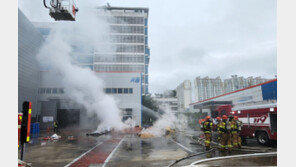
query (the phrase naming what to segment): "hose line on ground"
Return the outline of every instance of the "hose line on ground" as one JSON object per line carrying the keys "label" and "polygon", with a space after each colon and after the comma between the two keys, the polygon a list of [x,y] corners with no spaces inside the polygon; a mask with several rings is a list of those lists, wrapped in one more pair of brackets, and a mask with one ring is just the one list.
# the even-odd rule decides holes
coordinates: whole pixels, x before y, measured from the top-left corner
{"label": "hose line on ground", "polygon": [[214,148],[213,148],[209,150],[204,152],[200,152],[198,153],[192,154],[183,158],[176,160],[167,167],[171,167],[177,163],[183,160],[196,156],[204,154],[209,153],[215,150]]}

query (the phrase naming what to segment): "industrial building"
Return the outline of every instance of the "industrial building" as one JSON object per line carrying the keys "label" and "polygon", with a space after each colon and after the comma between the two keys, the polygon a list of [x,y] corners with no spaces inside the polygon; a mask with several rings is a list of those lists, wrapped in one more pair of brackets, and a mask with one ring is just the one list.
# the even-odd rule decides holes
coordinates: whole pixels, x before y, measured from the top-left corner
{"label": "industrial building", "polygon": [[186,80],[184,81],[176,88],[178,103],[178,111],[181,112],[187,111],[189,107],[189,105],[192,101],[192,91],[191,82],[190,80]]}
{"label": "industrial building", "polygon": [[[40,117],[44,119],[42,119],[42,128],[45,128],[51,125],[53,120],[57,120],[61,124],[61,128],[72,126],[77,126],[81,128],[89,128],[95,125],[97,120],[92,118],[96,115],[89,115],[86,110],[83,106],[75,102],[68,97],[64,90],[64,86],[57,82],[55,82],[53,74],[49,71],[42,71],[41,74],[41,85],[39,89],[39,95]],[[133,119],[137,125],[141,125],[141,73],[96,73],[96,75],[104,81],[105,85],[104,90],[106,94],[113,96],[118,103],[118,108],[122,111],[121,115],[123,121],[129,118]]]}
{"label": "industrial building", "polygon": [[39,73],[40,71],[40,67],[36,57],[41,46],[44,41],[43,37],[39,32],[33,25],[26,17],[21,10],[18,9],[18,112],[21,113],[22,111],[22,105],[24,101],[28,101],[32,102],[32,120],[34,121],[36,117],[37,113],[37,108],[38,88],[40,84],[40,77]]}
{"label": "industrial building", "polygon": [[201,109],[205,107],[202,106],[208,106],[208,108],[213,109],[213,107],[218,106],[216,105],[231,104],[237,106],[243,105],[256,104],[263,104],[276,103],[277,101],[277,79],[273,79],[266,82],[255,85],[224,94],[201,101],[198,101],[189,105],[190,107],[190,112],[201,112],[199,111],[205,112]]}
{"label": "industrial building", "polygon": [[[111,31],[105,34],[109,36],[110,41],[106,41],[105,45],[109,45],[114,49],[101,51],[99,46],[87,46],[91,49],[86,50],[80,48],[86,48],[80,43],[71,42],[72,50],[71,55],[73,59],[73,64],[82,67],[86,67],[90,69],[100,78],[104,81],[105,85],[104,89],[105,93],[113,96],[118,102],[118,106],[122,111],[122,121],[131,118],[136,122],[136,125],[141,125],[142,120],[141,97],[148,93],[148,67],[150,54],[148,44],[148,8],[128,8],[104,6],[98,8],[99,17],[108,17],[108,25]],[[49,68],[42,65],[40,74],[41,78],[41,83],[39,87],[39,106],[38,111],[43,122],[41,126],[43,128],[50,126],[54,120],[65,123],[60,127],[75,126],[80,126],[80,128],[89,128],[87,127],[81,127],[85,121],[91,124],[97,121],[86,114],[86,110],[80,105],[67,98],[64,91],[65,87],[54,80]],[[64,23],[62,22],[37,22],[33,23],[46,40],[53,29]],[[73,118],[72,122],[64,118],[70,116]]]}

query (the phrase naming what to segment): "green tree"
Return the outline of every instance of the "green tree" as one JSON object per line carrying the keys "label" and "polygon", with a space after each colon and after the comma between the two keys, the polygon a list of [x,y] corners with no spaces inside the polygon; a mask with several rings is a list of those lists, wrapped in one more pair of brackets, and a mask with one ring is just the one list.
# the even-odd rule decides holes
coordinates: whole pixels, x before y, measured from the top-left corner
{"label": "green tree", "polygon": [[156,101],[152,99],[154,98],[151,97],[151,95],[146,95],[142,96],[142,105],[146,107],[151,109],[152,110],[157,112],[159,109],[159,107]]}

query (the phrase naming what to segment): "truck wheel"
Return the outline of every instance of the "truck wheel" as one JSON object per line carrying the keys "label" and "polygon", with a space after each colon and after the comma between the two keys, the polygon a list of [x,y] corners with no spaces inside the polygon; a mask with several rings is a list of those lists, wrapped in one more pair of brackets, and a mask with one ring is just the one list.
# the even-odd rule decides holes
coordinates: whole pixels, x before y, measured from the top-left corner
{"label": "truck wheel", "polygon": [[270,142],[270,141],[267,134],[265,133],[267,132],[258,132],[256,136],[257,140],[257,141],[259,144],[269,146]]}

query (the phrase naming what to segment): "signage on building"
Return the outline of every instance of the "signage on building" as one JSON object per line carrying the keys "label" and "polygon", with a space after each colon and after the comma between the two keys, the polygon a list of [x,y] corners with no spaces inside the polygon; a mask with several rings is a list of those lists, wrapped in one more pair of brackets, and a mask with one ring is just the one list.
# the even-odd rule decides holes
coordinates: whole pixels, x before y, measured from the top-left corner
{"label": "signage on building", "polygon": [[139,83],[140,81],[140,77],[134,77],[132,78],[131,78],[130,82],[133,83]]}
{"label": "signage on building", "polygon": [[53,117],[51,116],[45,116],[44,115],[43,120],[44,123],[49,122],[53,122]]}

